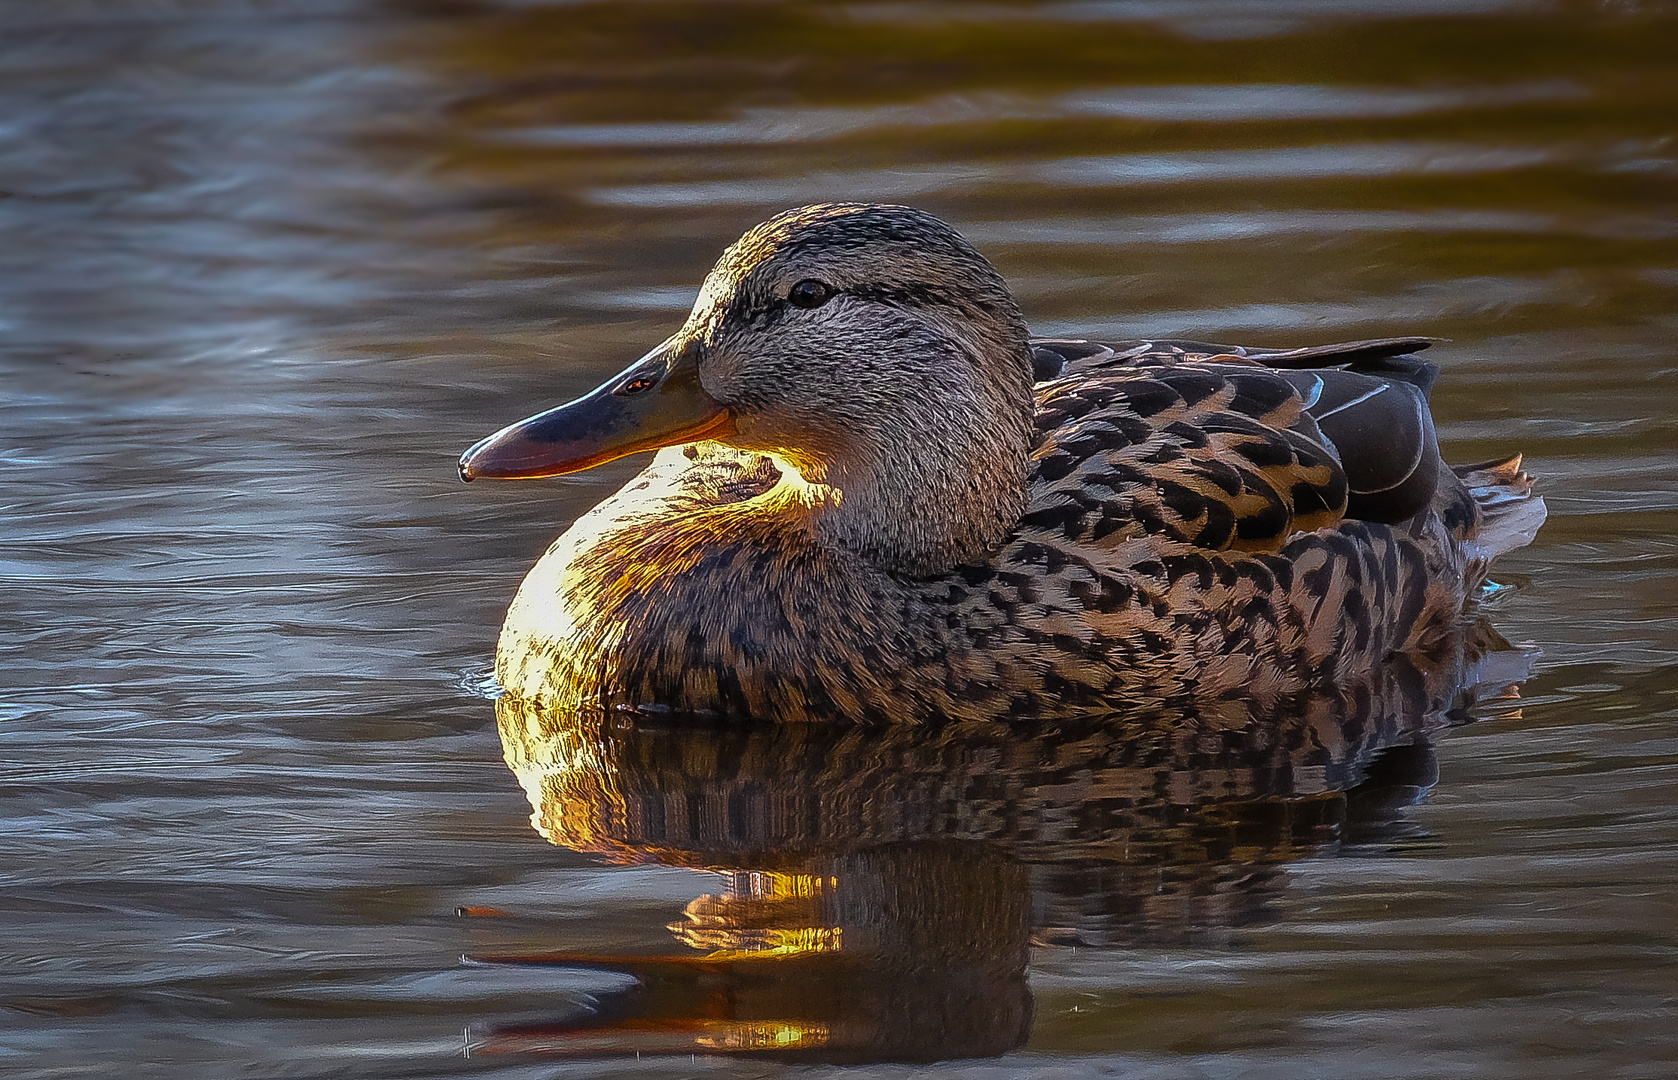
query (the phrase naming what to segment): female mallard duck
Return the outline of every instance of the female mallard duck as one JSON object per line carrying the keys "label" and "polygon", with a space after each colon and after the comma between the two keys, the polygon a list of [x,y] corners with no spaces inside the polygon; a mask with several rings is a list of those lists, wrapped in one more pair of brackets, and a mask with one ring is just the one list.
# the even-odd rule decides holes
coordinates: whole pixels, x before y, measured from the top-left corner
{"label": "female mallard duck", "polygon": [[1451,648],[1491,558],[1528,541],[1545,513],[1517,459],[1458,471],[1441,464],[1425,395],[1436,368],[1410,355],[1428,343],[1407,338],[1272,353],[1164,340],[1113,345],[1030,338],[1015,299],[992,265],[941,220],[913,208],[827,203],[787,212],[749,231],[721,256],[681,330],[593,393],[492,434],[461,457],[461,477],[539,478],[577,471],[638,451],[666,447],[637,478],[562,534],[525,579],[501,630],[496,673],[509,694],[558,706],[670,710],[775,719],[989,719],[1111,709],[1149,698],[1240,712],[1283,707],[1299,692],[1356,678],[1396,654]]}

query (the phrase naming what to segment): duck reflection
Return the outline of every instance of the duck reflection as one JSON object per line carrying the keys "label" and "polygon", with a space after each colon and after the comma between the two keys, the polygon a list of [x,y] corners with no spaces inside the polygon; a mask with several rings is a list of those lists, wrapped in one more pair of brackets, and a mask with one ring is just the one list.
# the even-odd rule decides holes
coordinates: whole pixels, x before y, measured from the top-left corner
{"label": "duck reflection", "polygon": [[872,727],[795,725],[703,726],[668,717],[557,714],[509,696],[497,704],[506,759],[529,796],[534,826],[554,844],[624,863],[655,863],[719,871],[721,888],[691,901],[668,928],[686,953],[618,958],[567,953],[476,956],[479,961],[609,969],[635,976],[639,988],[567,1023],[497,1026],[477,1031],[477,1051],[564,1054],[739,1052],[832,1061],[917,1060],[1000,1055],[1023,1044],[1032,1025],[1027,958],[1033,945],[1119,946],[1136,943],[1213,943],[1259,919],[1284,887],[1283,865],[1334,844],[1390,843],[1415,831],[1403,814],[1437,779],[1431,737],[1490,694],[1513,695],[1526,661],[1483,623],[1467,631],[1449,660],[1398,656],[1363,683],[1306,697],[1281,716],[1195,712],[1158,703],[1081,722]]}

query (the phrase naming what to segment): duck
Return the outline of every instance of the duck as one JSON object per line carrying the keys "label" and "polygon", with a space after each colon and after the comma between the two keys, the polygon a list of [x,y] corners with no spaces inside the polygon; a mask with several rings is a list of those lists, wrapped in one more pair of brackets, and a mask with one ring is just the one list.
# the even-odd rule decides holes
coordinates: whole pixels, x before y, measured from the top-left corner
{"label": "duck", "polygon": [[531,569],[510,604],[497,646],[496,676],[506,695],[547,709],[764,722],[940,723],[1101,715],[1147,702],[1182,705],[1210,731],[1219,718],[1272,714],[1325,687],[1353,684],[1398,657],[1459,650],[1493,559],[1532,540],[1545,512],[1519,456],[1454,468],[1443,463],[1427,398],[1439,368],[1417,356],[1431,341],[1404,337],[1275,350],[1168,339],[1126,342],[1035,338],[1001,273],[950,225],[919,208],[838,201],[790,209],[750,229],[720,256],[680,330],[592,392],[494,432],[461,455],[460,478],[532,479],[566,475],[642,451],[658,451],[640,475],[572,523]]}

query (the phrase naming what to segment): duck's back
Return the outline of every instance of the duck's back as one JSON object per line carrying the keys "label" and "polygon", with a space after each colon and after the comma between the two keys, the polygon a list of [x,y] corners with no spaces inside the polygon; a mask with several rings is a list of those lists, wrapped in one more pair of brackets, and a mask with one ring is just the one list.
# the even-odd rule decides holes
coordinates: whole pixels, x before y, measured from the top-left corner
{"label": "duck's back", "polygon": [[1185,342],[1037,342],[1039,435],[1030,503],[1015,537],[984,580],[970,583],[1052,662],[1040,693],[1100,699],[1140,693],[1264,702],[1450,641],[1488,558],[1527,539],[1542,517],[1542,504],[1493,531],[1483,504],[1524,505],[1532,485],[1513,460],[1464,477],[1441,463],[1425,395],[1435,369],[1410,354],[1427,342],[1403,339],[1270,354]]}
{"label": "duck's back", "polygon": [[[1052,376],[1039,386],[1037,422],[1044,444],[1037,455],[1045,479],[1100,471],[1108,449],[1123,449],[1154,482],[1155,498],[1136,488],[1138,524],[1147,532],[1165,531],[1206,550],[1274,551],[1286,537],[1349,519],[1390,524],[1402,523],[1427,507],[1448,478],[1441,462],[1427,397],[1438,368],[1414,355],[1430,343],[1420,339],[1388,339],[1279,352],[1179,341],[1132,342],[1114,345],[1080,341],[1034,341],[1038,372]],[[1146,441],[1146,452],[1128,451]]]}

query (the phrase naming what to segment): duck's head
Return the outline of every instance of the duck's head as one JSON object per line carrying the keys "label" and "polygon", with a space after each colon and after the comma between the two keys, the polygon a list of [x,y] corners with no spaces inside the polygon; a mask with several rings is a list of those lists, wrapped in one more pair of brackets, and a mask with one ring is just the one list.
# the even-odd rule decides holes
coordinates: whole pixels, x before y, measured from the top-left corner
{"label": "duck's head", "polygon": [[[710,439],[746,450],[775,452],[812,483],[838,493],[820,516],[828,536],[895,571],[929,574],[982,556],[1001,542],[1021,510],[1030,443],[1032,368],[1024,321],[1008,288],[993,267],[949,226],[926,212],[898,206],[840,203],[794,209],[753,228],[727,250],[706,279],[685,326],[630,367],[582,398],[510,426],[471,447],[459,462],[463,479],[546,477],[577,471],[638,451]],[[927,504],[956,506],[944,522]]]}

